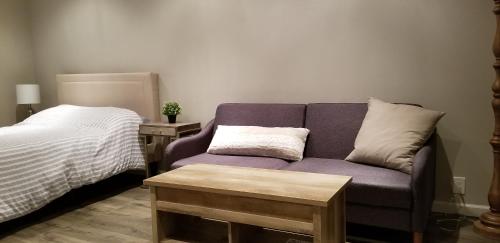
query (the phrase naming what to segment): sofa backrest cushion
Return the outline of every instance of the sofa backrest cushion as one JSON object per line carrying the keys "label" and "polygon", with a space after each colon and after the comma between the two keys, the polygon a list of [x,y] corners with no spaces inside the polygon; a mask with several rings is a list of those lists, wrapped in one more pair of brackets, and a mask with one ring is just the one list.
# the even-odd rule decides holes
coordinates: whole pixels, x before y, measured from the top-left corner
{"label": "sofa backrest cushion", "polygon": [[305,157],[329,158],[334,159],[339,159],[343,160],[354,148],[354,143],[357,135],[367,111],[367,103],[317,103],[307,105],[305,127],[309,129],[310,133],[306,144]]}
{"label": "sofa backrest cushion", "polygon": [[304,127],[305,113],[306,105],[302,104],[272,104],[250,103],[226,103],[218,105],[214,122],[215,128],[214,133],[218,125],[256,126],[271,127]]}

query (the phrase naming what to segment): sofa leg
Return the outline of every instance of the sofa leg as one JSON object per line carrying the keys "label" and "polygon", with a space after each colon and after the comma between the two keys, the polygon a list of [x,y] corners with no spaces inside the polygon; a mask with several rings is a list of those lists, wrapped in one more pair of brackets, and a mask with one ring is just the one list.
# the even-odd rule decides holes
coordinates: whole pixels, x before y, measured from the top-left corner
{"label": "sofa leg", "polygon": [[421,232],[413,232],[413,243],[423,243],[423,233]]}

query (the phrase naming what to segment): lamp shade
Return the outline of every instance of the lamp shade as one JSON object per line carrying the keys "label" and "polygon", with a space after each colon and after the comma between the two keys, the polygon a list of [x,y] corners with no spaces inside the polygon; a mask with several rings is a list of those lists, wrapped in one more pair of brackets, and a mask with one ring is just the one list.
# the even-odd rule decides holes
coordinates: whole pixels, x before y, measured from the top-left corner
{"label": "lamp shade", "polygon": [[18,104],[36,104],[40,103],[40,98],[39,85],[35,84],[20,84],[16,86],[17,105]]}

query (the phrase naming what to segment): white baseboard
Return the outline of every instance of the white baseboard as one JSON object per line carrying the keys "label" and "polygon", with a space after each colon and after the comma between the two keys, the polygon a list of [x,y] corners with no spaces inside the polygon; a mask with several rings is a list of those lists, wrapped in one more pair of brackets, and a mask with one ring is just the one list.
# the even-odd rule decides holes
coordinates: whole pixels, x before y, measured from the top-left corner
{"label": "white baseboard", "polygon": [[457,203],[453,202],[439,201],[434,201],[432,208],[432,212],[450,213],[477,217],[481,214],[489,210],[489,205],[467,204]]}

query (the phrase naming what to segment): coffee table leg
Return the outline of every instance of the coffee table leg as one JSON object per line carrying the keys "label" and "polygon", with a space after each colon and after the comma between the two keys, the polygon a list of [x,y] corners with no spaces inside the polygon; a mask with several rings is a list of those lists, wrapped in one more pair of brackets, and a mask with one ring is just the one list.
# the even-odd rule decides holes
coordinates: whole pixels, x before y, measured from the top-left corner
{"label": "coffee table leg", "polygon": [[175,226],[174,221],[175,215],[172,213],[158,211],[156,205],[157,200],[156,195],[156,187],[150,185],[151,206],[152,220],[152,224],[153,242],[158,243],[165,239],[172,234]]}
{"label": "coffee table leg", "polygon": [[327,207],[316,207],[313,216],[313,233],[314,243],[346,243],[345,220],[345,197],[344,192],[337,194],[336,196],[331,204]]}
{"label": "coffee table leg", "polygon": [[161,218],[160,212],[157,211],[156,204],[156,187],[152,186],[150,186],[150,196],[151,206],[152,224],[152,228],[153,242],[155,243],[159,243],[160,241],[164,236],[162,231],[161,222]]}
{"label": "coffee table leg", "polygon": [[340,242],[345,243],[347,239],[346,238],[346,225],[345,198],[345,191],[343,191],[335,197],[334,200],[332,207],[329,211],[333,214],[331,217],[333,220],[333,224],[334,231],[333,238],[333,242]]}

